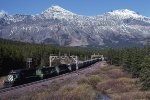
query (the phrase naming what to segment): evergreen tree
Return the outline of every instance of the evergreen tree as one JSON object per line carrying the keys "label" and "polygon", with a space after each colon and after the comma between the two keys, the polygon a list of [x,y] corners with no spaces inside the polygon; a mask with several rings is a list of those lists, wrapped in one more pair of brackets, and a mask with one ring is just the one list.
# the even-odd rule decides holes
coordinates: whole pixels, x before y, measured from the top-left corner
{"label": "evergreen tree", "polygon": [[142,81],[143,88],[146,89],[150,89],[150,57],[148,56],[147,55],[144,59],[144,60],[141,65],[141,69],[142,68],[140,72],[140,78],[139,76],[141,83]]}

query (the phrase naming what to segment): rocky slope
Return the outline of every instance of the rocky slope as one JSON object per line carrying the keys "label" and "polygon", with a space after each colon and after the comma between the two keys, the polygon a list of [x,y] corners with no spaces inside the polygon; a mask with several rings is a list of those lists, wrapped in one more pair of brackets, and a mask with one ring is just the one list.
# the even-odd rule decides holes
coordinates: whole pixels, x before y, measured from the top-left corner
{"label": "rocky slope", "polygon": [[146,43],[146,40],[150,34],[150,18],[141,15],[136,12],[125,9],[108,12],[102,15],[92,16],[84,16],[73,13],[58,6],[53,6],[38,14],[34,15],[22,15],[18,14],[14,15],[10,15],[3,11],[0,12],[0,38],[10,39],[15,40],[26,42],[36,43],[55,44],[65,46],[79,46],[108,47],[112,47],[141,46]]}

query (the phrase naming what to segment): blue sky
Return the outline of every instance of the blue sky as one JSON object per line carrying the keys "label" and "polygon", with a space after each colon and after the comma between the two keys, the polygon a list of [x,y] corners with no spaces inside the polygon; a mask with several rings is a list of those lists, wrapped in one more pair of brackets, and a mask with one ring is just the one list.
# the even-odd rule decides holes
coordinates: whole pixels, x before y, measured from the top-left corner
{"label": "blue sky", "polygon": [[3,10],[9,13],[10,14],[18,14],[16,13],[25,14],[37,14],[53,5],[58,5],[66,9],[78,14],[91,16],[95,15],[99,15],[112,10],[119,9],[127,9],[132,10],[138,12],[143,15],[146,16],[150,16],[150,0],[0,0],[0,10]]}

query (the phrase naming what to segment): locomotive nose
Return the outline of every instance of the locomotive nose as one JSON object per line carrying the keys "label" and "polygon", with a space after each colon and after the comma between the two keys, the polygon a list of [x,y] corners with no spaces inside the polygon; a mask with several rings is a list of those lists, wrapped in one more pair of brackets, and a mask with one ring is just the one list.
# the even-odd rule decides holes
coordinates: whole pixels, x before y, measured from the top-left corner
{"label": "locomotive nose", "polygon": [[13,82],[8,81],[4,81],[4,85],[5,89],[7,87],[12,87],[13,86]]}

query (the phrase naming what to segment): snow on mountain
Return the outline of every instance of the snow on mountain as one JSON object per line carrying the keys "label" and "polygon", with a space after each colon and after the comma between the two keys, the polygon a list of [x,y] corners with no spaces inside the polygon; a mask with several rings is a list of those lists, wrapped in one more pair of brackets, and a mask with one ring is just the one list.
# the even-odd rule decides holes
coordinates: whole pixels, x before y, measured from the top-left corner
{"label": "snow on mountain", "polygon": [[73,18],[73,16],[77,15],[73,13],[58,6],[53,6],[47,9],[41,13],[36,15],[38,17],[44,19],[42,18],[47,19],[53,18],[64,19]]}
{"label": "snow on mountain", "polygon": [[110,14],[116,16],[114,15],[120,16],[125,18],[130,17],[136,18],[143,17],[136,12],[132,11],[131,11],[127,9],[122,9],[120,10],[115,10],[111,12],[107,12]]}
{"label": "snow on mountain", "polygon": [[1,10],[0,13],[0,18],[6,17],[4,16],[7,15],[7,14],[8,13],[3,10]]}
{"label": "snow on mountain", "polygon": [[10,39],[15,40],[27,42],[39,43],[52,44],[56,44],[66,46],[83,46],[110,47],[115,47],[136,46],[140,46],[146,43],[146,42],[145,38],[149,37],[150,33],[150,18],[140,15],[137,13],[133,11],[127,10],[129,9],[116,10],[109,12],[106,13],[102,15],[94,16],[84,16],[73,13],[58,6],[52,6],[44,11],[35,15],[20,15],[22,14],[11,15],[5,14],[4,10],[0,14],[0,27],[0,38]]}
{"label": "snow on mountain", "polygon": [[10,24],[11,23],[23,21],[25,19],[29,16],[32,16],[30,15],[22,15],[20,14],[10,15],[6,12],[2,10],[1,9],[0,15],[0,19],[5,20],[7,24]]}

